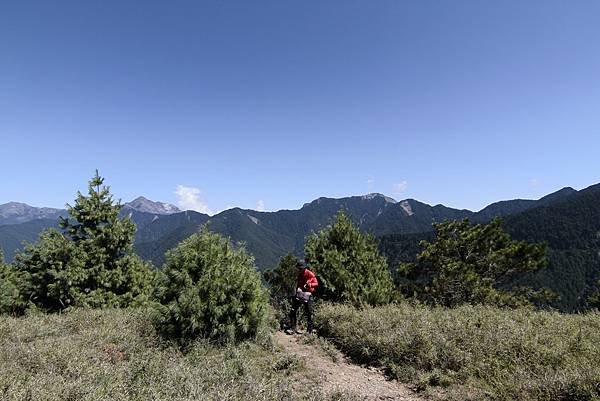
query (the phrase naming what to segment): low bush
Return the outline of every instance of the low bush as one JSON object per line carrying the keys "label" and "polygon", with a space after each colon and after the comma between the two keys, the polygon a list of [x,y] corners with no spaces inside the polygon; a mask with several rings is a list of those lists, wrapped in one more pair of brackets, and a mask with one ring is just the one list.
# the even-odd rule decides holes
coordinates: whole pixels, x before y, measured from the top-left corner
{"label": "low bush", "polygon": [[183,241],[175,248],[167,253],[165,266],[157,284],[157,293],[159,318],[158,323],[163,332],[184,342],[201,338],[213,340],[220,343],[237,342],[255,337],[267,322],[269,308],[267,292],[263,287],[252,257],[242,248],[235,248],[228,239],[204,229],[199,233],[195,234]]}
{"label": "low bush", "polygon": [[21,295],[21,290],[24,286],[24,278],[14,269],[12,265],[4,263],[2,250],[0,248],[0,314],[18,315],[23,313],[26,308],[26,304]]}
{"label": "low bush", "polygon": [[418,388],[445,386],[444,398],[460,400],[600,400],[600,314],[567,315],[551,312],[521,309],[509,310],[483,306],[464,306],[453,309],[412,306],[407,304],[358,309],[350,306],[325,304],[316,313],[320,334],[327,338],[358,362],[387,367],[391,375],[403,381],[411,382]]}

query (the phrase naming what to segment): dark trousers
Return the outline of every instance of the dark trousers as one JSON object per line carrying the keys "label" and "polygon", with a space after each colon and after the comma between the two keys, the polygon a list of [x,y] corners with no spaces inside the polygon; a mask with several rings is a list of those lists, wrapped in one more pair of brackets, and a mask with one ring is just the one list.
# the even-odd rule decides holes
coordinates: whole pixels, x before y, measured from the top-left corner
{"label": "dark trousers", "polygon": [[307,320],[307,331],[311,332],[313,328],[313,297],[311,296],[308,301],[305,302],[297,299],[296,297],[292,297],[292,307],[290,313],[290,321],[291,329],[296,330],[298,310],[303,304]]}

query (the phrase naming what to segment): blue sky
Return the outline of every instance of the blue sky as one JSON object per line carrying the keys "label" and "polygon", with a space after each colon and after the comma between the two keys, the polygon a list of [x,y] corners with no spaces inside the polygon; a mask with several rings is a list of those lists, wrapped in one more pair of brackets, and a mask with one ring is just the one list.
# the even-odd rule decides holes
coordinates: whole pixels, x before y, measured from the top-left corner
{"label": "blue sky", "polygon": [[593,0],[572,2],[558,1],[330,1],[118,1],[4,2],[0,9],[0,203],[20,201],[39,206],[61,207],[75,197],[98,167],[117,197],[127,201],[139,195],[212,212],[235,206],[270,210],[298,208],[318,196],[339,197],[378,191],[398,199],[413,198],[429,203],[476,210],[498,199],[536,198],[567,185],[579,189],[600,181],[600,2]]}

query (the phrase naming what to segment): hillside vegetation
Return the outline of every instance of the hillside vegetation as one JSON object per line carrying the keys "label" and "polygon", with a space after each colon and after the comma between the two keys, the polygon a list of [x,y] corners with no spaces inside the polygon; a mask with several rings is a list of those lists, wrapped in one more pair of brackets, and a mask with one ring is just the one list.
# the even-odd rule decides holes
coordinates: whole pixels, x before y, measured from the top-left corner
{"label": "hillside vegetation", "polygon": [[535,242],[543,241],[548,244],[550,264],[549,268],[523,277],[520,282],[537,287],[549,287],[561,296],[551,305],[563,311],[586,310],[589,306],[587,301],[591,293],[597,288],[596,282],[600,277],[600,200],[600,185],[593,185],[562,201],[549,204],[507,218],[504,225],[508,233],[515,238]]}
{"label": "hillside vegetation", "polygon": [[316,312],[320,333],[358,362],[387,368],[392,376],[402,381],[414,383],[419,388],[444,399],[459,400],[600,400],[600,314],[564,315],[555,312],[533,311],[524,309],[508,310],[485,306],[464,306],[453,309],[416,306],[405,304],[358,309],[344,305],[325,304]]}

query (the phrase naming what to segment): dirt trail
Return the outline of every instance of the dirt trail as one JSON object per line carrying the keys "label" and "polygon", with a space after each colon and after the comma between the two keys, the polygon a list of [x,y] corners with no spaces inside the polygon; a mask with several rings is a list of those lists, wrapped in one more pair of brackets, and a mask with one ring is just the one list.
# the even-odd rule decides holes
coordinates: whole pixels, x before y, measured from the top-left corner
{"label": "dirt trail", "polygon": [[276,339],[279,345],[287,352],[296,355],[304,360],[304,364],[311,372],[317,383],[323,390],[327,394],[337,391],[352,393],[365,400],[390,400],[423,401],[415,393],[405,386],[395,381],[388,381],[378,369],[366,368],[350,363],[338,350],[334,358],[326,354],[319,344],[306,344],[300,335],[287,335],[282,332],[277,332]]}

